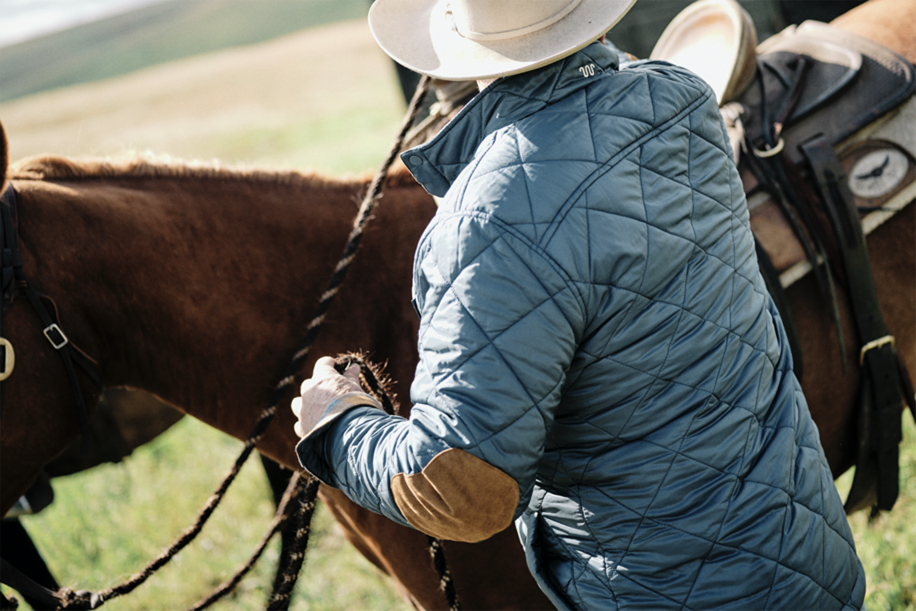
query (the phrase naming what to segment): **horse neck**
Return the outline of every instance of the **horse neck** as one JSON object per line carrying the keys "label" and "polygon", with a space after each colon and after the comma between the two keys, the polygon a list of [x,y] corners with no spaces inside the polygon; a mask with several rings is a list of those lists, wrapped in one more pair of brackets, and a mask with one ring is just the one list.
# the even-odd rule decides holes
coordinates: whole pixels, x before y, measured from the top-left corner
{"label": "horse neck", "polygon": [[[63,325],[75,342],[97,359],[106,385],[134,387],[150,391],[187,412],[218,425],[216,411],[238,404],[261,405],[286,367],[341,254],[357,208],[357,194],[365,183],[227,181],[171,178],[147,178],[22,184],[21,238],[25,267],[42,291],[57,300]],[[366,256],[373,258],[376,267],[355,266],[348,283],[365,284],[380,273],[411,278],[404,256],[384,258],[378,252]],[[376,221],[380,234],[395,230],[394,214],[381,214]],[[346,342],[348,334],[339,322],[334,336]],[[336,346],[334,341],[324,341],[324,351]]]}

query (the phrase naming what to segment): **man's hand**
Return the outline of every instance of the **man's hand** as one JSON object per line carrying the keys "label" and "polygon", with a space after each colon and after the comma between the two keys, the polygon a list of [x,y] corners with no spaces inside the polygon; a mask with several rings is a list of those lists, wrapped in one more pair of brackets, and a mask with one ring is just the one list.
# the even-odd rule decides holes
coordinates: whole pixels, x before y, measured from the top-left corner
{"label": "man's hand", "polygon": [[291,403],[292,410],[298,420],[294,426],[294,430],[300,438],[304,437],[316,427],[331,402],[341,396],[355,392],[359,393],[363,392],[359,382],[359,364],[353,364],[343,375],[339,374],[335,368],[335,360],[330,357],[322,357],[316,363],[313,370],[313,376],[303,382],[300,388],[300,397],[294,398]]}

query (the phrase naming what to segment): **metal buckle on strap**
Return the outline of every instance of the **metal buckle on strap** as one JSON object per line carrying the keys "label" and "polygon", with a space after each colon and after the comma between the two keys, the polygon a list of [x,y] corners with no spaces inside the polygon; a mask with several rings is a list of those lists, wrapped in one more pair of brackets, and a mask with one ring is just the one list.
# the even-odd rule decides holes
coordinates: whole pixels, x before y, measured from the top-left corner
{"label": "metal buckle on strap", "polygon": [[66,336],[56,323],[53,323],[43,330],[44,334],[55,349],[59,350],[68,343],[68,339]]}
{"label": "metal buckle on strap", "polygon": [[860,365],[864,364],[864,359],[867,352],[873,349],[879,348],[889,343],[893,347],[895,347],[895,338],[891,335],[887,335],[883,337],[866,343],[862,348],[860,354]]}
{"label": "metal buckle on strap", "polygon": [[0,337],[0,348],[3,352],[2,365],[2,370],[0,370],[0,381],[6,380],[12,373],[15,363],[15,353],[12,344],[4,338]]}

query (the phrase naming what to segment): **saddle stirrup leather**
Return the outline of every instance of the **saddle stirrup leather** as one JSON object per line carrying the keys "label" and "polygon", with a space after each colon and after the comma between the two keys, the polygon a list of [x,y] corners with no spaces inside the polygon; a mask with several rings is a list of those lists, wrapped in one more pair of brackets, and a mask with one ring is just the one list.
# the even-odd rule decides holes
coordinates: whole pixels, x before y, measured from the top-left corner
{"label": "saddle stirrup leather", "polygon": [[849,302],[859,340],[861,373],[859,445],[854,480],[846,501],[847,513],[872,505],[879,510],[890,510],[896,501],[899,491],[899,445],[902,440],[902,413],[908,404],[915,415],[916,409],[912,384],[896,350],[893,336],[889,333],[881,313],[864,235],[852,194],[842,167],[831,144],[820,134],[799,146],[809,164],[821,201],[831,222],[845,273]]}

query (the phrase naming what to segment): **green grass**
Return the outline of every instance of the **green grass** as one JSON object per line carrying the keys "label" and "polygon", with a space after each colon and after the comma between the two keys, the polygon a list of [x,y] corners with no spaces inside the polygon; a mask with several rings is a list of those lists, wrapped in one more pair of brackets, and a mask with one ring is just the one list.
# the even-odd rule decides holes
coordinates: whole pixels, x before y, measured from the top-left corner
{"label": "green grass", "polygon": [[[97,591],[124,581],[156,556],[188,528],[242,449],[242,443],[187,417],[153,442],[141,448],[121,463],[105,465],[86,472],[53,480],[57,500],[46,510],[22,520],[62,585]],[[197,540],[134,592],[105,604],[105,609],[142,610],[182,609],[190,606],[220,584],[248,559],[273,518],[273,501],[258,458],[253,455]],[[358,609],[409,609],[385,576],[348,545],[329,514],[320,505],[314,520],[309,552],[295,592],[293,610]],[[216,608],[246,610],[262,609],[269,592],[280,544],[275,540],[250,575]]]}
{"label": "green grass", "polygon": [[373,42],[364,18],[322,26],[256,45],[192,57],[141,70],[119,78],[42,93],[0,104],[0,117],[7,132],[12,160],[44,152],[74,156],[122,156],[145,151],[184,159],[219,160],[223,163],[318,171],[338,175],[375,169],[389,149],[405,108],[392,64]]}
{"label": "green grass", "polygon": [[[869,611],[916,611],[916,523],[913,518],[916,514],[916,427],[909,412],[904,415],[904,439],[901,445],[900,464],[900,495],[892,510],[881,514],[870,522],[867,512],[860,512],[850,517],[850,525],[854,534],[858,553],[868,578],[866,603]],[[852,480],[853,472],[847,472],[836,483],[844,498]]]}

